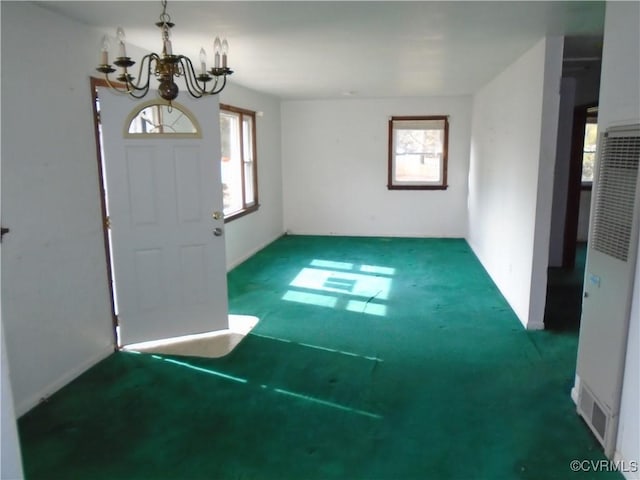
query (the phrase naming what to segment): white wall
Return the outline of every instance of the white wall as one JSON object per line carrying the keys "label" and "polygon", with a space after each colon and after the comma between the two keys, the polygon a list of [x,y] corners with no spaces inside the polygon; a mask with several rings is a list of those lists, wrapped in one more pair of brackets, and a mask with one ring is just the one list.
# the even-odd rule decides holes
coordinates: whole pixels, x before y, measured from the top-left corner
{"label": "white wall", "polygon": [[1,359],[0,359],[2,374],[0,388],[0,397],[1,417],[0,426],[1,430],[0,445],[0,479],[23,479],[23,473],[21,456],[14,405],[7,358],[4,334],[4,328],[0,323],[0,348]]}
{"label": "white wall", "polygon": [[474,95],[471,143],[471,159],[469,175],[469,243],[476,254],[521,321],[528,328],[543,328],[551,210],[562,55],[562,39],[557,37],[542,40]]}
{"label": "white wall", "polygon": [[[640,41],[640,2],[607,2],[606,10],[599,115],[599,129],[603,131],[610,126],[633,123],[640,123],[640,57],[638,53]],[[640,374],[640,265],[636,264],[635,277],[623,386],[616,454],[627,462],[635,461],[640,463],[640,388],[639,384]],[[640,478],[640,471],[634,474],[627,472],[627,478]]]}
{"label": "white wall", "polygon": [[561,76],[562,72],[564,37],[547,37],[545,43],[544,74],[542,96],[541,130],[539,140],[540,150],[537,183],[537,192],[534,234],[534,246],[532,262],[531,290],[528,319],[526,325],[528,329],[543,329],[546,301],[548,262],[552,207],[552,198],[557,142]]}
{"label": "white wall", "polygon": [[[9,369],[4,330],[4,323],[2,319],[2,298],[0,294],[0,366],[1,370],[0,385],[0,479],[20,479],[24,478],[14,404],[13,391],[11,383]],[[1,208],[1,176],[0,178],[0,212]],[[1,242],[0,244],[0,272],[1,268]],[[2,134],[0,130],[0,146],[2,143]],[[0,125],[2,125],[1,114],[0,110]],[[3,163],[0,154],[0,165]],[[0,8],[0,24],[2,17]],[[0,91],[1,89],[1,76],[0,78]]]}
{"label": "white wall", "polygon": [[98,178],[89,83],[91,68],[97,61],[100,35],[33,4],[20,2],[2,2],[2,215],[3,226],[11,228],[2,245],[2,311],[16,412],[23,413],[88,367],[113,351],[113,339],[99,201]]}
{"label": "white wall", "polygon": [[280,146],[281,139],[280,120],[280,99],[233,84],[228,84],[220,96],[220,102],[226,104],[258,112],[256,119],[256,130],[258,177],[258,194],[260,207],[257,211],[227,223],[225,227],[227,268],[232,268],[283,234],[282,168]]}
{"label": "white wall", "polygon": [[[462,237],[466,235],[466,206],[469,147],[471,98],[467,96],[454,97],[318,100],[314,101],[285,101],[282,105],[282,146],[284,181],[284,209],[285,229],[297,234],[328,234],[332,235]],[[449,114],[450,129],[448,167],[448,189],[443,191],[387,191],[388,121],[390,116]]]}

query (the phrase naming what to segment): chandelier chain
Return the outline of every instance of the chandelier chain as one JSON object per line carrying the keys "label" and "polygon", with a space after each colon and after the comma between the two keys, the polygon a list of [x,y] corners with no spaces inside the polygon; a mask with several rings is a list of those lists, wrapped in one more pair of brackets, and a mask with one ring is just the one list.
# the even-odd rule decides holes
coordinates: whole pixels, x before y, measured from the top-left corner
{"label": "chandelier chain", "polygon": [[162,12],[159,17],[161,23],[165,24],[165,25],[170,23],[171,19],[170,15],[166,12],[167,4],[167,0],[162,0],[161,3],[163,8]]}

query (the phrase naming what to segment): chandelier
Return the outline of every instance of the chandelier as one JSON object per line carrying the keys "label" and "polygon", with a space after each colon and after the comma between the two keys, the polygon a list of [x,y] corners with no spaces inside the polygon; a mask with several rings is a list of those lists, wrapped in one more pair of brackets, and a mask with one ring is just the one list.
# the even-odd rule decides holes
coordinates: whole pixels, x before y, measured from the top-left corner
{"label": "chandelier", "polygon": [[170,37],[171,29],[174,25],[166,12],[167,0],[162,0],[163,11],[155,25],[161,28],[162,46],[162,54],[152,53],[144,56],[141,61],[137,80],[128,71],[136,63],[126,54],[125,33],[120,26],[117,30],[117,38],[119,46],[119,52],[113,64],[121,70],[114,82],[108,77],[111,73],[116,72],[116,68],[109,64],[109,52],[110,44],[108,36],[103,37],[100,61],[97,71],[102,72],[109,87],[138,99],[142,98],[149,92],[152,75],[158,80],[158,95],[169,103],[178,96],[179,88],[175,82],[177,78],[183,77],[188,93],[195,98],[217,94],[223,90],[226,84],[226,77],[234,72],[227,65],[228,41],[216,37],[213,45],[214,51],[214,66],[207,71],[205,49],[201,48],[199,57],[200,69],[198,75],[191,60],[186,56],[173,53]]}

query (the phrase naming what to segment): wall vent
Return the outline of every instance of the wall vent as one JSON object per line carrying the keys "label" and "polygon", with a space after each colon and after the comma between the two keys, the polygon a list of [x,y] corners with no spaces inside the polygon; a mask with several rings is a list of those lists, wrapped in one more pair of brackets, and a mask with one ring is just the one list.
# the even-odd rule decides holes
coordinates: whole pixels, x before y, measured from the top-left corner
{"label": "wall vent", "polygon": [[611,129],[603,136],[602,151],[599,157],[600,164],[594,214],[593,249],[622,261],[626,262],[628,258],[632,228],[637,178],[640,159],[640,132],[625,128],[617,129]]}
{"label": "wall vent", "polygon": [[610,451],[612,451],[614,443],[615,427],[614,417],[606,410],[602,408],[596,399],[581,380],[578,402],[578,412],[583,418],[600,443],[605,447],[605,452],[608,456]]}

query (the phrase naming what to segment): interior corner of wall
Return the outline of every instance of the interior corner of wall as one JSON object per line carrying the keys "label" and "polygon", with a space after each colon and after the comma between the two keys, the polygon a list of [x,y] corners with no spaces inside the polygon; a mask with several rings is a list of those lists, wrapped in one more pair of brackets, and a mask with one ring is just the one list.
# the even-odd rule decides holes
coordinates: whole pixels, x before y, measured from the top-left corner
{"label": "interior corner of wall", "polygon": [[[514,313],[516,317],[524,329],[529,329],[529,325],[527,316],[527,312],[522,310],[517,304],[507,297],[501,287],[498,287],[511,309]],[[497,282],[496,285],[497,287]]]}

